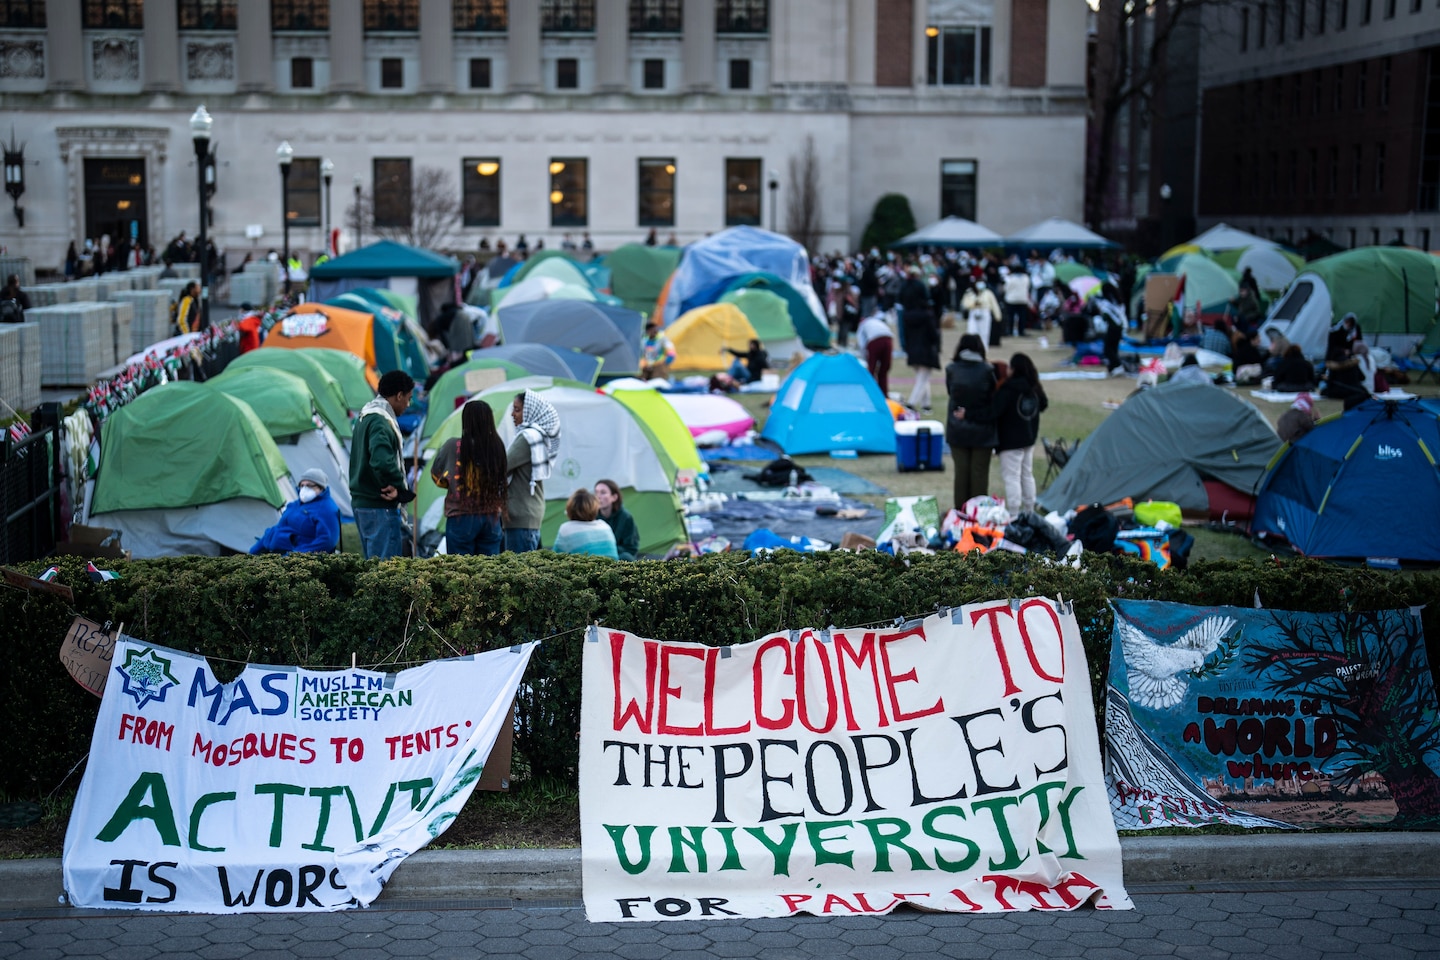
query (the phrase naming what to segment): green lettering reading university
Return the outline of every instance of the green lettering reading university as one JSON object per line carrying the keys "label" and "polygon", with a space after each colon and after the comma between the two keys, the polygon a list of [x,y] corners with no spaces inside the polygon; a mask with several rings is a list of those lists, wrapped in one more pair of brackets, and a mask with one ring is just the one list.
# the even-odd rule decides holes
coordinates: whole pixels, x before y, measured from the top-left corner
{"label": "green lettering reading university", "polygon": [[875,872],[892,872],[893,868],[890,864],[889,848],[893,846],[909,855],[912,870],[932,870],[918,851],[902,841],[911,833],[911,825],[903,819],[891,817],[882,817],[861,821],[868,831],[875,848],[876,855]]}
{"label": "green lettering reading university", "polygon": [[782,838],[778,841],[773,841],[766,832],[765,827],[746,827],[745,831],[761,842],[770,852],[774,859],[774,874],[778,876],[789,876],[789,858],[797,837],[799,824],[793,822],[782,825]]}
{"label": "green lettering reading university", "polygon": [[[181,846],[167,787],[160,772],[142,772],[105,826],[97,836],[97,840],[104,842],[113,842],[136,820],[150,820],[157,830],[164,846]],[[149,804],[142,802],[153,793],[153,802]]]}
{"label": "green lettering reading university", "polygon": [[650,840],[657,827],[653,825],[635,826],[641,851],[639,861],[632,863],[625,850],[624,837],[629,825],[613,825],[605,824],[605,829],[610,836],[615,847],[618,861],[622,868],[629,874],[636,875],[644,872],[650,862]]}

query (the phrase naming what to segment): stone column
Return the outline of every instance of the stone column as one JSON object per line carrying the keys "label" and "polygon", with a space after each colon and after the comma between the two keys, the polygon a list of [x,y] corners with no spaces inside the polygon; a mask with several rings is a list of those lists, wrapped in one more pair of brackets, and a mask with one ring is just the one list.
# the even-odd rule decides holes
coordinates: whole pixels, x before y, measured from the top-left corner
{"label": "stone column", "polygon": [[150,4],[143,19],[143,42],[144,90],[148,92],[174,92],[179,90],[179,68],[178,9],[175,3],[156,2]]}
{"label": "stone column", "polygon": [[364,91],[364,41],[362,11],[362,4],[353,0],[330,0],[329,66],[330,70],[329,92],[342,93],[359,93]]}
{"label": "stone column", "polygon": [[623,93],[629,89],[629,51],[628,47],[629,15],[627,0],[596,0],[596,91],[600,93]]}
{"label": "stone column", "polygon": [[85,42],[82,32],[81,4],[68,0],[46,0],[46,65],[47,87],[51,92],[83,90],[85,83]]}
{"label": "stone column", "polygon": [[540,5],[536,0],[509,0],[508,15],[507,53],[508,89],[513,93],[536,92],[542,90],[541,57]]}
{"label": "stone column", "polygon": [[451,0],[421,0],[419,12],[420,66],[420,92],[438,94],[450,93],[454,91],[455,71],[453,48],[453,18]]}
{"label": "stone column", "polygon": [[716,67],[716,14],[714,0],[683,0],[683,37],[682,48],[684,88],[686,92],[699,93],[711,92],[715,87]]}
{"label": "stone column", "polygon": [[[928,4],[919,0],[913,0],[911,16],[911,45],[910,49],[911,67],[911,83],[914,87],[923,89],[927,84],[928,56],[928,38],[925,32],[928,24]],[[995,0],[996,7],[1006,4],[1009,0]]]}
{"label": "stone column", "polygon": [[991,86],[996,87],[1009,87],[1011,80],[1011,58],[1013,7],[1013,0],[995,0],[991,48]]}
{"label": "stone column", "polygon": [[847,28],[849,41],[847,83],[853,87],[866,87],[875,85],[876,73],[876,47],[877,15],[876,0],[849,0],[849,8]]}
{"label": "stone column", "polygon": [[271,35],[271,0],[247,0],[237,4],[237,90],[242,93],[268,92],[274,88],[273,64],[273,47]]}

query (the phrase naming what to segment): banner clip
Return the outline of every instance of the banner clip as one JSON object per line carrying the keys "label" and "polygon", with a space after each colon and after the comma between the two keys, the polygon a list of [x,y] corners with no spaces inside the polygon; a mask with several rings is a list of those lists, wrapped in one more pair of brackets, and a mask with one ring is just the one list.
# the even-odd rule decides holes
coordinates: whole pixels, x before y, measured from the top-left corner
{"label": "banner clip", "polygon": [[733,657],[733,649],[729,646],[720,647],[720,651],[719,653],[720,659],[729,659]]}
{"label": "banner clip", "polygon": [[587,642],[598,642],[599,638],[598,627],[598,620],[587,627]]}
{"label": "banner clip", "polygon": [[831,635],[830,628],[822,628],[819,633],[819,639],[822,644],[827,644],[831,642]]}

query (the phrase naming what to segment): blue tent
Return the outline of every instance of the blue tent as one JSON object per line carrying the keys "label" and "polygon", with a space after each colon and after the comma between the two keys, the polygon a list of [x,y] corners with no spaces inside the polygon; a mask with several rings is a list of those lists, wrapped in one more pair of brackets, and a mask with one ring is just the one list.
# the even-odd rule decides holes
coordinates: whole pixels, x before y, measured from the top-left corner
{"label": "blue tent", "polygon": [[602,363],[599,359],[572,349],[534,343],[501,344],[471,351],[467,358],[471,360],[503,360],[524,368],[532,375],[575,380],[592,385],[596,382]]}
{"label": "blue tent", "polygon": [[563,299],[535,301],[501,307],[498,316],[503,339],[507,344],[534,343],[549,345],[561,351],[574,350],[603,360],[606,375],[633,374],[638,371],[644,320],[640,314],[622,307],[584,301]]}
{"label": "blue tent", "polygon": [[761,436],[776,442],[789,456],[840,450],[893,454],[896,448],[893,416],[877,384],[857,358],[848,354],[815,354],[792,371],[780,388]]}
{"label": "blue tent", "polygon": [[1440,405],[1434,401],[1370,399],[1346,412],[1321,421],[1308,434],[1280,450],[1261,479],[1251,530],[1258,534],[1283,536],[1302,555],[1328,559],[1392,558],[1404,562],[1440,562],[1440,470],[1434,456],[1440,449]]}

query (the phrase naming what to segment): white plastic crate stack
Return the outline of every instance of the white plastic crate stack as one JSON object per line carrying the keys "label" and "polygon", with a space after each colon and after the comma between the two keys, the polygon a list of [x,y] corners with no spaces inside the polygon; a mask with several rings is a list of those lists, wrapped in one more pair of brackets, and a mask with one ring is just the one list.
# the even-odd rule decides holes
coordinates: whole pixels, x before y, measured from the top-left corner
{"label": "white plastic crate stack", "polygon": [[79,281],[64,285],[71,290],[72,299],[64,302],[80,303],[85,302],[93,302],[98,300],[96,278],[86,278]]}
{"label": "white plastic crate stack", "polygon": [[104,370],[113,365],[113,307],[96,303],[76,303],[32,309],[26,313],[26,320],[36,322],[40,325],[41,381],[43,386],[88,386]]}
{"label": "white plastic crate stack", "polygon": [[113,294],[119,291],[133,289],[133,282],[129,271],[107,273],[94,280],[97,301],[113,300]]}
{"label": "white plastic crate stack", "polygon": [[165,278],[157,281],[157,288],[168,292],[172,302],[177,302],[182,294],[183,290],[191,281],[187,279],[179,278]]}
{"label": "white plastic crate stack", "polygon": [[33,262],[27,257],[0,256],[0,285],[4,284],[12,274],[18,276],[21,287],[33,287],[36,282]]}
{"label": "white plastic crate stack", "polygon": [[173,268],[180,279],[181,278],[187,280],[198,280],[200,277],[200,264],[197,262],[182,262],[173,264]]}
{"label": "white plastic crate stack", "polygon": [[147,290],[154,289],[164,267],[154,266],[140,267],[128,271],[132,281],[132,288],[138,290]]}
{"label": "white plastic crate stack", "polygon": [[78,293],[77,284],[52,284],[24,287],[24,291],[30,298],[32,307],[39,307],[76,302]]}
{"label": "white plastic crate stack", "polygon": [[228,300],[231,305],[238,306],[248,303],[253,307],[260,308],[269,304],[274,298],[272,288],[275,283],[272,272],[245,272],[233,274],[230,279]]}
{"label": "white plastic crate stack", "polygon": [[32,322],[19,324],[0,324],[0,400],[17,412],[27,412],[40,404],[41,370],[40,324]]}
{"label": "white plastic crate stack", "polygon": [[[110,318],[108,338],[102,332],[102,339],[109,361],[105,366],[112,367],[126,360],[133,352],[132,347],[133,339],[132,328],[135,311],[134,303],[118,300],[101,301],[97,305],[108,309]],[[117,293],[131,293],[134,291],[117,291]]]}
{"label": "white plastic crate stack", "polygon": [[161,289],[142,289],[129,291],[120,291],[115,294],[117,301],[133,303],[134,314],[131,326],[131,338],[128,352],[118,359],[124,360],[131,354],[141,352],[152,344],[170,336],[171,321],[169,292]]}

